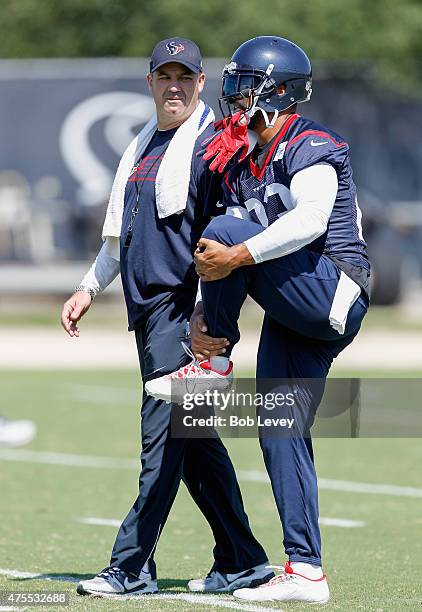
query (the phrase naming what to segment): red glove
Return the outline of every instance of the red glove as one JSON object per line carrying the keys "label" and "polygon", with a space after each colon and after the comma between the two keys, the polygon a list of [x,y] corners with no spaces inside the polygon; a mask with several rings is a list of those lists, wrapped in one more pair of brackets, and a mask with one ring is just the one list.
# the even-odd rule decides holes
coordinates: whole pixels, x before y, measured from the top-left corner
{"label": "red glove", "polygon": [[[227,164],[237,152],[240,152],[239,163],[246,157],[249,148],[248,133],[248,119],[242,110],[231,117],[222,120],[214,124],[214,127],[222,130],[216,134],[206,147],[203,157],[206,160],[214,158],[209,167],[213,171],[217,170],[218,172],[223,173],[224,169]],[[240,122],[241,117],[245,121]]]}

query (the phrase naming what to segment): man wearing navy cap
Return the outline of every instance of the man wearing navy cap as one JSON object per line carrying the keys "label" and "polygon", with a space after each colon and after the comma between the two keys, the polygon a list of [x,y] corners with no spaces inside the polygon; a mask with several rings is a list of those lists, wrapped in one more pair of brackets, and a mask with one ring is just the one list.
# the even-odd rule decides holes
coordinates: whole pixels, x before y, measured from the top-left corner
{"label": "man wearing navy cap", "polygon": [[173,60],[178,63],[188,67],[192,72],[197,73],[202,72],[202,61],[199,47],[191,40],[177,38],[179,39],[167,39],[158,43],[154,49],[150,61],[150,73],[152,73],[163,65],[167,64]]}
{"label": "man wearing navy cap", "polygon": [[[92,299],[120,273],[128,312],[129,329],[135,332],[143,383],[179,368],[189,361],[181,342],[186,339],[187,323],[193,311],[198,282],[193,263],[193,255],[197,242],[215,210],[220,194],[220,180],[209,171],[207,162],[197,155],[204,141],[213,134],[214,112],[199,99],[205,80],[199,48],[192,41],[175,37],[159,42],[153,50],[147,82],[156,106],[156,116],[149,121],[124,153],[115,178],[103,230],[104,243],[93,265],[63,308],[62,325],[70,336],[80,336],[77,323],[91,305]],[[189,581],[191,591],[231,591],[236,588],[262,583],[274,574],[266,568],[267,555],[251,533],[232,463],[220,438],[196,439],[173,438],[170,434],[170,416],[174,405],[153,398],[144,391],[141,411],[142,425],[142,450],[139,494],[118,532],[109,566],[92,579],[80,581],[77,593],[101,596],[155,593],[157,588],[154,552],[182,478],[196,503],[209,523],[215,538],[214,564],[207,578]],[[211,340],[208,355],[216,355],[224,350],[225,339]]]}

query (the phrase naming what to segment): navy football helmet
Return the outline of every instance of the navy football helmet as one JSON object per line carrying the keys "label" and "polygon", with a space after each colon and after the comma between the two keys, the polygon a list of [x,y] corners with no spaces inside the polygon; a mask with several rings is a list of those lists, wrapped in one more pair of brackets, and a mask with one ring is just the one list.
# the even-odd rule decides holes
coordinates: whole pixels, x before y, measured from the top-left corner
{"label": "navy football helmet", "polygon": [[[223,74],[222,96],[219,101],[221,110],[223,115],[231,114],[234,109],[238,110],[239,102],[251,119],[258,110],[263,113],[267,126],[272,127],[280,112],[287,109],[296,103],[309,101],[312,91],[312,74],[310,61],[302,49],[289,40],[274,36],[260,36],[244,42],[234,53],[229,64],[224,67]],[[282,84],[286,87],[285,93],[281,95],[277,93],[277,87]],[[223,110],[223,103],[227,104],[228,113]],[[274,113],[273,120],[269,120],[268,113]]]}

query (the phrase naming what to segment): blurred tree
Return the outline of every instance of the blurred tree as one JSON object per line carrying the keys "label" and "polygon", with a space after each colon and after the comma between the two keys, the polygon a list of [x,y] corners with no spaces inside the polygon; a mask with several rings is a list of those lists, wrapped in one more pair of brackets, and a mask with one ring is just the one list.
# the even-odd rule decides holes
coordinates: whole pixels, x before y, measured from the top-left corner
{"label": "blurred tree", "polygon": [[247,39],[260,34],[275,34],[292,39],[304,48],[312,58],[340,64],[345,61],[362,61],[369,72],[376,71],[384,82],[387,96],[395,89],[422,87],[422,0],[310,0],[299,2],[287,0],[257,0],[197,2],[193,0],[159,0],[161,2],[124,0],[0,0],[2,35],[0,39],[0,57],[6,58],[17,57],[148,56],[157,40],[174,35],[186,36],[195,40],[201,47],[204,56],[229,57],[238,44]]}

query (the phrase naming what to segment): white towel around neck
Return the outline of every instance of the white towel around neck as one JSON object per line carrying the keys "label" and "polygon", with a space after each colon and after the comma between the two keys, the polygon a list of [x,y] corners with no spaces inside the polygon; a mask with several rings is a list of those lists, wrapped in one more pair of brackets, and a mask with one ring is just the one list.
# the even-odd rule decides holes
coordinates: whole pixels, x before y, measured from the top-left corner
{"label": "white towel around neck", "polygon": [[[213,110],[201,100],[198,106],[189,118],[179,127],[170,142],[161,163],[157,174],[155,186],[157,211],[159,218],[164,218],[174,214],[181,213],[186,207],[189,187],[193,149],[197,138],[215,118]],[[103,241],[108,237],[120,237],[124,204],[125,189],[127,181],[135,164],[140,158],[151,140],[157,128],[157,120],[155,115],[143,128],[128,146],[121,159],[114,179],[102,232]]]}

